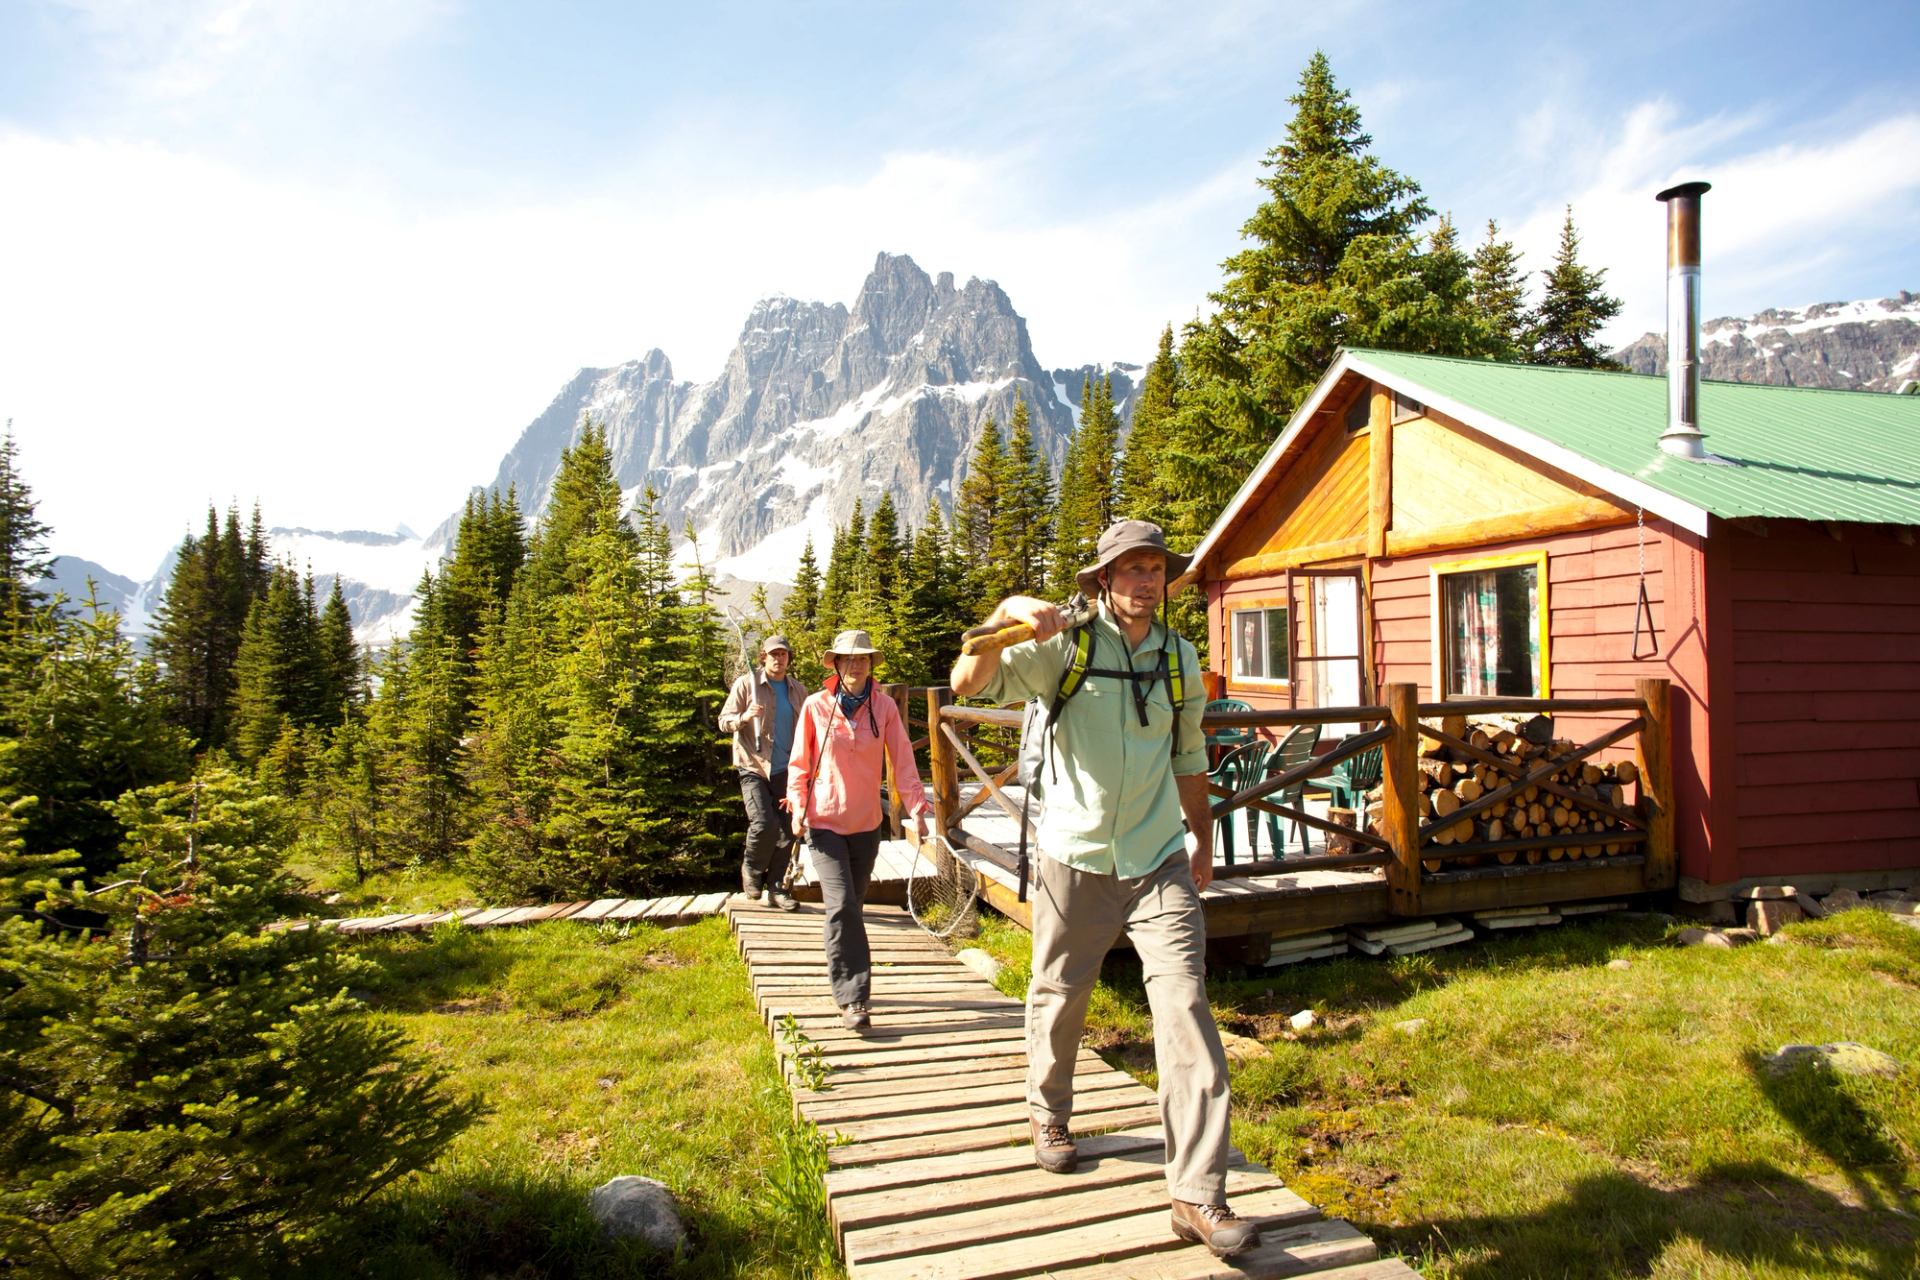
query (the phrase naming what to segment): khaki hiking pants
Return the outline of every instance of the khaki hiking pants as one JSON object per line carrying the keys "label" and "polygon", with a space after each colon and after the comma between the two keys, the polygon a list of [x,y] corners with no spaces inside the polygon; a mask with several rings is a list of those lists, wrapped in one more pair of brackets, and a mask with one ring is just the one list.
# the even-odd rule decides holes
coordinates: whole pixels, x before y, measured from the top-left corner
{"label": "khaki hiking pants", "polygon": [[1223,1202],[1230,1142],[1228,1072],[1218,1030],[1212,1018],[1204,985],[1205,918],[1184,851],[1175,851],[1159,869],[1137,880],[1077,871],[1050,857],[1035,858],[1036,881],[1032,897],[1033,971],[1027,1002],[1028,1102],[1039,1122],[1071,1125],[1073,1078],[1090,996],[1107,951],[1124,932],[1140,957],[1152,1017],[1169,1190],[1173,1198],[1194,1203]]}

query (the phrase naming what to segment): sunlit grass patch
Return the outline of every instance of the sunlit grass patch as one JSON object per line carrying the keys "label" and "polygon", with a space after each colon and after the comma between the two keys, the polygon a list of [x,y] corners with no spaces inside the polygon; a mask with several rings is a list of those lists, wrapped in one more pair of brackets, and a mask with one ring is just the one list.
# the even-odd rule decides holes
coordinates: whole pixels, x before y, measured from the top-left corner
{"label": "sunlit grass patch", "polygon": [[[484,1095],[494,1112],[454,1144],[439,1166],[371,1204],[362,1238],[345,1242],[326,1274],[384,1276],[803,1276],[835,1272],[818,1223],[799,1219],[806,1185],[793,1186],[793,1170],[806,1164],[812,1140],[792,1118],[791,1103],[724,922],[711,920],[679,930],[559,924],[478,932],[448,926],[418,938],[368,938],[361,943],[384,975],[366,994],[373,1008],[398,1019],[424,1049],[454,1068],[459,1083]],[[603,1241],[584,1210],[589,1189],[623,1173],[654,1177],[673,1189],[689,1222],[694,1248],[677,1263]]]}

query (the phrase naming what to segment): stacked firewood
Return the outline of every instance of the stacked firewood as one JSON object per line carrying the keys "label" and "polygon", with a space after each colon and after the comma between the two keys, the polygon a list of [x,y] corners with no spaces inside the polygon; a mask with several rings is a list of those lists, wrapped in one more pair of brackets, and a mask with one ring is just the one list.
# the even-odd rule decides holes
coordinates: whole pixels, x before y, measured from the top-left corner
{"label": "stacked firewood", "polygon": [[[1630,809],[1628,794],[1638,781],[1638,769],[1630,760],[1600,764],[1588,760],[1571,760],[1491,806],[1434,831],[1428,847],[1540,840],[1533,847],[1501,849],[1444,861],[1457,866],[1473,866],[1490,859],[1504,864],[1601,857],[1634,847],[1630,841],[1583,841],[1561,845],[1548,842],[1555,838],[1630,831],[1629,826],[1596,806]],[[1441,733],[1470,744],[1479,754],[1465,751],[1423,733],[1419,760],[1420,820],[1423,826],[1462,810],[1491,793],[1577,751],[1577,743],[1554,737],[1552,720],[1544,715],[1510,724],[1495,722],[1470,723],[1465,716],[1448,716],[1437,722]],[[1441,869],[1442,859],[1422,859],[1429,871]],[[1483,757],[1505,761],[1505,769]]]}

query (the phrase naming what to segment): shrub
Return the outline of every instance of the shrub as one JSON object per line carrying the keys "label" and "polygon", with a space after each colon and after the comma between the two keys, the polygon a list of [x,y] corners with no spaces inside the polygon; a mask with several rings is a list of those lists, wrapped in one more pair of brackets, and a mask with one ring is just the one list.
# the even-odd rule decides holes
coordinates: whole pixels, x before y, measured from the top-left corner
{"label": "shrub", "polygon": [[[264,1275],[303,1255],[340,1216],[398,1177],[425,1165],[483,1108],[446,1090],[444,1075],[407,1051],[401,1032],[364,1014],[347,989],[362,969],[329,932],[266,930],[292,896],[279,864],[287,836],[279,802],[225,771],[128,794],[114,808],[127,833],[122,880],[91,891],[40,883],[37,905],[0,921],[0,1268],[28,1275]],[[32,870],[11,827],[0,824],[0,902],[22,901]]]}

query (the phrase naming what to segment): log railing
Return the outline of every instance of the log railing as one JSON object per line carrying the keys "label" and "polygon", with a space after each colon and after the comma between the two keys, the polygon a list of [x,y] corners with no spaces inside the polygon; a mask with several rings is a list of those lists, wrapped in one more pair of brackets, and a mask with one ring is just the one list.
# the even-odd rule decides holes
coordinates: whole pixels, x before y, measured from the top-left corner
{"label": "log railing", "polygon": [[[1247,808],[1338,834],[1360,849],[1346,854],[1260,860],[1215,868],[1217,877],[1382,867],[1394,914],[1420,915],[1424,879],[1466,861],[1533,862],[1541,850],[1637,849],[1643,858],[1645,890],[1672,888],[1675,874],[1668,681],[1639,680],[1633,697],[1574,699],[1480,698],[1421,704],[1413,684],[1389,685],[1384,706],[1211,713],[1202,721],[1205,729],[1351,723],[1376,726],[1342,740],[1305,762],[1233,794],[1214,784],[1213,820]],[[964,831],[962,821],[991,801],[1019,824],[1022,811],[1004,792],[1018,765],[1014,761],[982,763],[983,730],[1012,734],[1024,718],[1020,708],[957,707],[949,689],[904,690],[926,709],[929,784],[937,827],[953,842],[1004,860],[1003,850]],[[1559,744],[1526,758],[1492,749],[1448,728],[1446,721],[1469,715],[1625,715],[1627,719],[1582,744]],[[1355,829],[1340,826],[1298,805],[1278,804],[1269,799],[1376,746],[1384,751],[1378,822],[1369,830],[1367,811],[1356,815]],[[1614,824],[1606,829],[1492,840],[1456,838],[1462,830],[1474,832],[1482,815],[1509,810],[1523,796],[1540,794],[1580,816],[1582,825]],[[1630,738],[1635,739],[1635,799],[1630,805],[1557,776]],[[1432,809],[1421,784],[1424,748],[1431,764],[1437,748],[1490,779],[1478,796],[1441,815]],[[982,784],[970,799],[961,794],[963,768]],[[1010,741],[991,744],[1011,757]]]}

